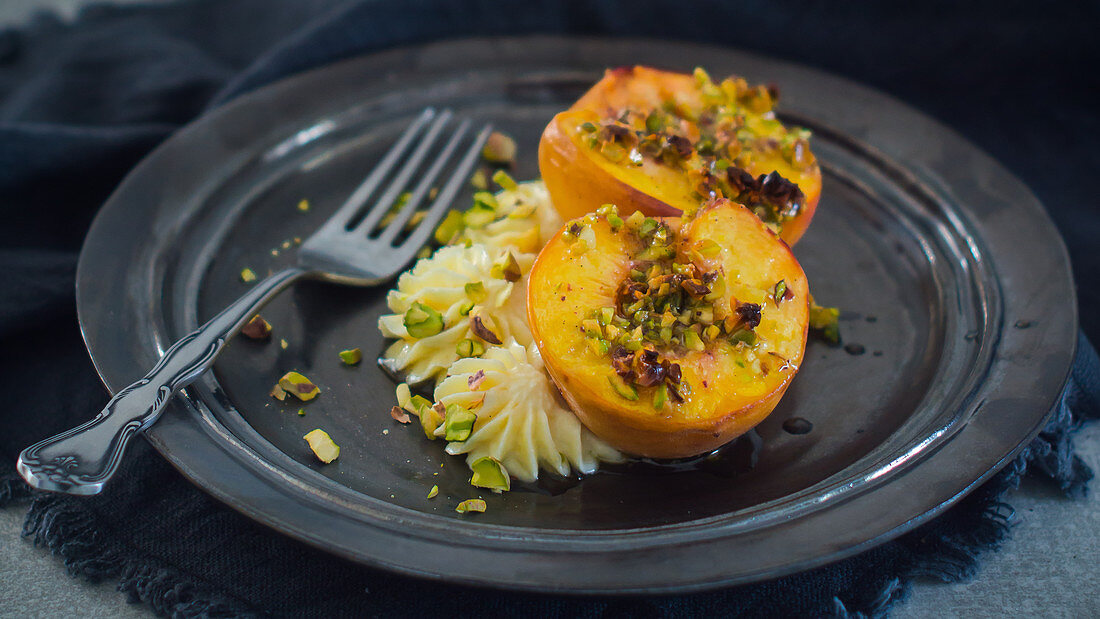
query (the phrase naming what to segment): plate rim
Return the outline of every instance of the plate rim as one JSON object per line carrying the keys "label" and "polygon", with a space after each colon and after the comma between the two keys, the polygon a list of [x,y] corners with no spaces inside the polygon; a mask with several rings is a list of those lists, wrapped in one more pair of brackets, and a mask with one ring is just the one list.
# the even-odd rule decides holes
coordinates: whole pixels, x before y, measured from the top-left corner
{"label": "plate rim", "polygon": [[[110,390],[119,386],[96,357],[87,327],[93,319],[90,301],[86,297],[87,287],[80,284],[89,281],[92,238],[104,233],[105,213],[116,206],[132,178],[141,174],[150,161],[170,150],[179,137],[227,111],[260,104],[272,94],[344,67],[377,61],[380,57],[448,46],[537,40],[549,44],[568,46],[610,43],[606,37],[538,36],[480,37],[414,45],[357,56],[288,77],[246,94],[195,119],[155,149],[131,171],[96,215],[81,251],[77,272],[77,306],[82,334],[97,371]],[[334,546],[305,530],[294,530],[253,505],[240,504],[234,496],[201,475],[195,466],[173,449],[162,419],[146,436],[162,455],[194,483],[223,502],[254,519],[329,552],[410,575],[442,578],[449,581],[541,591],[565,591],[584,593],[682,591],[699,590],[754,580],[720,580],[693,585],[679,585],[665,589],[658,587],[599,589],[558,588],[470,579],[412,569],[369,558],[338,546]],[[1060,255],[1060,264],[1069,269],[1068,253],[1062,239],[1039,201],[1017,178],[986,154],[950,128],[888,95],[868,87],[817,69],[720,46],[694,44],[647,38],[616,38],[613,42],[624,45],[655,45],[708,51],[735,57],[748,57],[791,67],[851,85],[863,92],[869,92],[924,119],[974,152],[981,154],[996,172],[1013,180],[1025,190],[1020,200],[1033,202],[1054,235]],[[897,536],[937,515],[1005,465],[1041,430],[1049,411],[1031,431],[991,468],[939,505],[880,535],[837,551],[820,560],[787,565],[787,569],[761,575],[762,578],[794,572],[852,555]],[[1070,306],[1072,333],[1076,333],[1078,316],[1076,302]],[[1071,367],[1067,362],[1061,383],[1067,378]],[[1058,401],[1059,389],[1050,403]],[[1067,357],[1072,361],[1073,349]]]}

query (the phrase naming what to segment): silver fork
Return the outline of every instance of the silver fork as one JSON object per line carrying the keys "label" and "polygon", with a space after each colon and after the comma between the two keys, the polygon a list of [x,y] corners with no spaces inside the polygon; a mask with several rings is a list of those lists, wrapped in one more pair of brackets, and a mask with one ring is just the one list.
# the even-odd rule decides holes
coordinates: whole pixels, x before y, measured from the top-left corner
{"label": "silver fork", "polygon": [[[412,190],[406,204],[377,235],[369,237],[423,165],[454,114],[448,109],[438,113],[430,108],[420,114],[351,196],[298,250],[297,265],[274,274],[259,283],[200,328],[174,343],[146,376],[118,392],[93,420],[25,449],[19,456],[18,469],[23,478],[35,488],[79,495],[98,494],[117,469],[130,437],[154,423],[171,397],[210,368],[226,341],[254,316],[259,308],[297,279],[320,279],[349,285],[370,286],[385,281],[404,268],[422,247],[471,173],[492,127],[486,125],[478,132],[420,222],[403,240],[398,238],[470,131],[470,120],[460,122]],[[389,174],[404,159],[403,163],[368,211],[363,208],[378,191]]]}

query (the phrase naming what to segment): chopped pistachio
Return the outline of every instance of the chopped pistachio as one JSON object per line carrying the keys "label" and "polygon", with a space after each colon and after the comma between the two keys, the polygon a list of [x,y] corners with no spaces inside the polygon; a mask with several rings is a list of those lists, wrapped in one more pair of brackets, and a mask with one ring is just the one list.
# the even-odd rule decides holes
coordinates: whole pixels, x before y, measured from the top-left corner
{"label": "chopped pistachio", "polygon": [[507,471],[499,461],[491,457],[486,456],[476,460],[470,465],[473,475],[470,482],[472,486],[490,489],[496,492],[510,491],[510,477]]}
{"label": "chopped pistachio", "polygon": [[480,316],[473,316],[470,324],[470,328],[473,333],[483,340],[491,344],[497,345],[501,345],[502,341],[499,336],[489,329],[484,323]]}
{"label": "chopped pistachio", "polygon": [[491,276],[501,278],[513,283],[519,280],[522,276],[522,271],[515,257],[510,250],[491,268]]}
{"label": "chopped pistachio", "polygon": [[467,316],[471,311],[476,304],[471,300],[467,299],[460,303],[459,308],[459,314],[463,316]]}
{"label": "chopped pistachio", "polygon": [[431,408],[434,405],[431,401],[424,397],[419,395],[415,395],[410,398],[410,404],[413,408],[413,410],[419,414],[420,410],[425,407]]}
{"label": "chopped pistachio", "polygon": [[486,207],[494,212],[499,208],[499,204],[494,194],[487,191],[478,191],[473,196],[474,206]]}
{"label": "chopped pistachio", "polygon": [[425,246],[420,248],[417,252],[415,256],[417,260],[418,260],[430,257],[432,253],[432,249],[428,246]]}
{"label": "chopped pistachio", "polygon": [[840,340],[839,329],[839,309],[834,307],[827,307],[819,306],[811,299],[809,314],[809,326],[816,332],[827,342],[831,344],[838,344]]}
{"label": "chopped pistachio", "polygon": [[615,307],[604,307],[599,310],[597,318],[599,322],[603,327],[611,324],[613,320],[615,312]]}
{"label": "chopped pistachio", "polygon": [[[483,202],[476,202],[473,206],[462,214],[464,227],[475,228],[481,228],[496,220],[496,212],[494,208]],[[478,195],[483,194],[492,198],[492,195],[485,192],[479,192],[479,194],[475,194],[475,200]]]}
{"label": "chopped pistachio", "polygon": [[339,356],[342,362],[346,365],[352,366],[360,363],[362,359],[362,351],[358,348],[344,350],[338,353]]}
{"label": "chopped pistachio", "polygon": [[625,399],[633,401],[638,400],[638,394],[635,387],[624,382],[616,376],[609,376],[608,381],[617,394]]}
{"label": "chopped pistachio", "polygon": [[435,230],[434,235],[435,240],[441,245],[445,245],[451,242],[457,236],[461,233],[464,227],[464,218],[462,213],[451,210]]}
{"label": "chopped pistachio", "polygon": [[581,323],[583,329],[588,337],[602,337],[603,335],[602,329],[597,319],[584,319]]}
{"label": "chopped pistachio", "polygon": [[517,148],[515,141],[506,134],[499,132],[492,132],[488,138],[482,151],[482,157],[489,162],[500,164],[511,164],[515,159]]}
{"label": "chopped pistachio", "polygon": [[274,398],[280,401],[285,401],[286,397],[286,392],[280,385],[276,384],[270,391],[270,395]]}
{"label": "chopped pistachio", "polygon": [[663,383],[658,385],[654,393],[652,403],[654,410],[662,410],[668,399],[668,390],[666,385]]}
{"label": "chopped pistachio", "polygon": [[654,110],[647,115],[645,122],[646,131],[652,134],[661,132],[665,127],[667,122],[665,114],[659,110]]}
{"label": "chopped pistachio", "polygon": [[402,382],[397,385],[395,389],[395,393],[399,406],[408,410],[415,412],[415,409],[410,408],[411,404],[411,389],[407,383]]}
{"label": "chopped pistachio", "polygon": [[488,299],[488,293],[482,281],[478,281],[464,284],[464,291],[468,298],[476,304],[483,303]]}
{"label": "chopped pistachio", "polygon": [[241,281],[247,283],[255,281],[257,278],[256,274],[249,268],[244,268],[240,273],[240,277]]}
{"label": "chopped pistachio", "polygon": [[592,352],[598,356],[604,356],[610,351],[610,343],[604,339],[593,339],[591,338],[587,340],[587,345]]}
{"label": "chopped pistachio", "polygon": [[424,304],[417,302],[404,314],[404,326],[411,337],[418,338],[423,338],[438,334],[442,331],[444,326],[443,319],[439,312]]}
{"label": "chopped pistachio", "polygon": [[699,351],[705,350],[705,346],[699,335],[693,330],[685,330],[683,336],[684,346],[690,350]]}
{"label": "chopped pistachio", "polygon": [[431,499],[438,495],[439,491],[439,489],[438,485],[433,485],[431,489],[429,491],[427,495],[427,499]]}
{"label": "chopped pistachio", "polygon": [[435,434],[436,430],[444,423],[444,417],[430,402],[426,405],[421,405],[417,407],[418,411],[418,415],[422,428],[426,435],[431,441],[437,438]]}
{"label": "chopped pistachio", "polygon": [[477,512],[485,512],[487,506],[484,500],[478,499],[470,499],[463,501],[456,506],[456,512],[460,513]]}
{"label": "chopped pistachio", "polygon": [[629,216],[628,216],[625,222],[627,228],[634,231],[638,231],[646,219],[645,215],[639,211],[636,211]]}
{"label": "chopped pistachio", "polygon": [[288,344],[287,340],[283,339],[280,339],[280,347],[284,350],[288,348]]}
{"label": "chopped pistachio", "polygon": [[338,458],[340,451],[339,447],[326,432],[320,429],[314,429],[308,433],[303,437],[307,442],[312,451],[319,460],[327,464],[332,462]]}
{"label": "chopped pistachio", "polygon": [[496,170],[492,176],[492,180],[503,189],[508,190],[514,190],[518,188],[518,185],[514,179],[503,170]]}
{"label": "chopped pistachio", "polygon": [[470,184],[476,189],[481,190],[488,190],[488,179],[484,169],[479,168],[479,169],[475,171],[470,180]]}
{"label": "chopped pistachio", "polygon": [[446,406],[446,416],[444,422],[445,441],[464,441],[470,436],[474,424],[477,418],[476,414],[461,406],[454,404]]}
{"label": "chopped pistachio", "polygon": [[300,408],[297,413],[298,416],[305,416],[305,412],[304,408]]}
{"label": "chopped pistachio", "polygon": [[775,286],[773,290],[773,298],[776,305],[780,304],[783,300],[790,298],[790,292],[784,280],[780,280]]}
{"label": "chopped pistachio", "polygon": [[477,357],[485,353],[485,347],[481,342],[471,339],[463,339],[456,345],[456,354],[461,358]]}
{"label": "chopped pistachio", "polygon": [[308,212],[311,207],[310,202],[306,199],[301,199],[297,205],[297,209],[302,212]]}
{"label": "chopped pistachio", "polygon": [[321,393],[318,386],[312,383],[308,378],[296,371],[290,371],[280,378],[278,384],[283,390],[293,395],[303,401],[307,401],[311,400]]}
{"label": "chopped pistachio", "polygon": [[747,329],[740,329],[730,336],[730,342],[734,344],[741,343],[751,346],[755,344],[757,337],[754,331]]}
{"label": "chopped pistachio", "polygon": [[254,340],[264,340],[270,337],[272,330],[272,326],[258,314],[242,327],[240,332],[244,336]]}

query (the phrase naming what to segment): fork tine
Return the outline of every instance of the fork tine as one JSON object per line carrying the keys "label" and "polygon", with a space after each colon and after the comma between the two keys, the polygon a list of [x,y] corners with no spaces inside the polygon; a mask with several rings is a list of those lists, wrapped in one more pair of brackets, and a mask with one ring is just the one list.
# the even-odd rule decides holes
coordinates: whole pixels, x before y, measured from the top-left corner
{"label": "fork tine", "polygon": [[346,226],[358,213],[363,205],[377,189],[385,177],[397,162],[405,153],[412,141],[420,132],[424,125],[436,115],[434,108],[428,107],[414,120],[368,176],[355,190],[329,220],[328,224]]}
{"label": "fork tine", "polygon": [[492,130],[492,124],[486,124],[477,135],[445,186],[442,188],[423,219],[409,237],[398,247],[399,255],[409,258],[424,245],[429,235],[433,233],[436,225],[449,209],[457,193],[467,181],[480,156],[482,149]]}
{"label": "fork tine", "polygon": [[384,230],[378,239],[383,242],[389,243],[403,230],[406,224],[419,207],[425,195],[438,177],[447,162],[449,162],[455,150],[468,130],[471,124],[470,119],[464,119],[457,128],[429,169],[412,193],[409,199],[400,212]]}
{"label": "fork tine", "polygon": [[354,231],[370,233],[381,219],[386,215],[401,193],[409,183],[412,176],[420,167],[423,161],[435,143],[443,128],[453,115],[450,109],[445,109],[432,122],[412,153],[375,203],[371,206],[363,220],[355,226]]}

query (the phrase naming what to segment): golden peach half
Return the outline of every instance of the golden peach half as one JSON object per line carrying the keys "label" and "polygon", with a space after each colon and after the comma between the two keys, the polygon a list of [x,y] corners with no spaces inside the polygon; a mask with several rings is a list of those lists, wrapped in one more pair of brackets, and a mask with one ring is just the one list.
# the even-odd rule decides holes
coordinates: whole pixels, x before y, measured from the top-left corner
{"label": "golden peach half", "polygon": [[[718,302],[759,304],[761,308],[754,346],[716,338],[701,351],[672,347],[659,353],[680,366],[684,384],[680,401],[669,400],[656,409],[652,393],[655,387],[638,387],[636,399],[626,399],[615,386],[618,376],[607,355],[593,349],[582,324],[594,309],[617,306],[619,286],[637,264],[639,237],[626,228],[615,230],[606,217],[592,214],[568,224],[543,248],[531,270],[527,293],[528,322],[549,374],[581,421],[602,439],[628,454],[656,458],[683,458],[709,452],[754,428],[776,407],[802,363],[807,334],[809,293],[805,274],[788,247],[748,209],[724,199],[701,208],[689,222],[674,217],[662,220],[679,233],[675,235],[676,262],[692,261],[701,269],[723,273],[726,295]],[[594,248],[570,239],[569,229],[575,222],[593,229]],[[704,258],[695,247],[721,248]],[[777,283],[784,282],[787,293],[776,300]]]}

